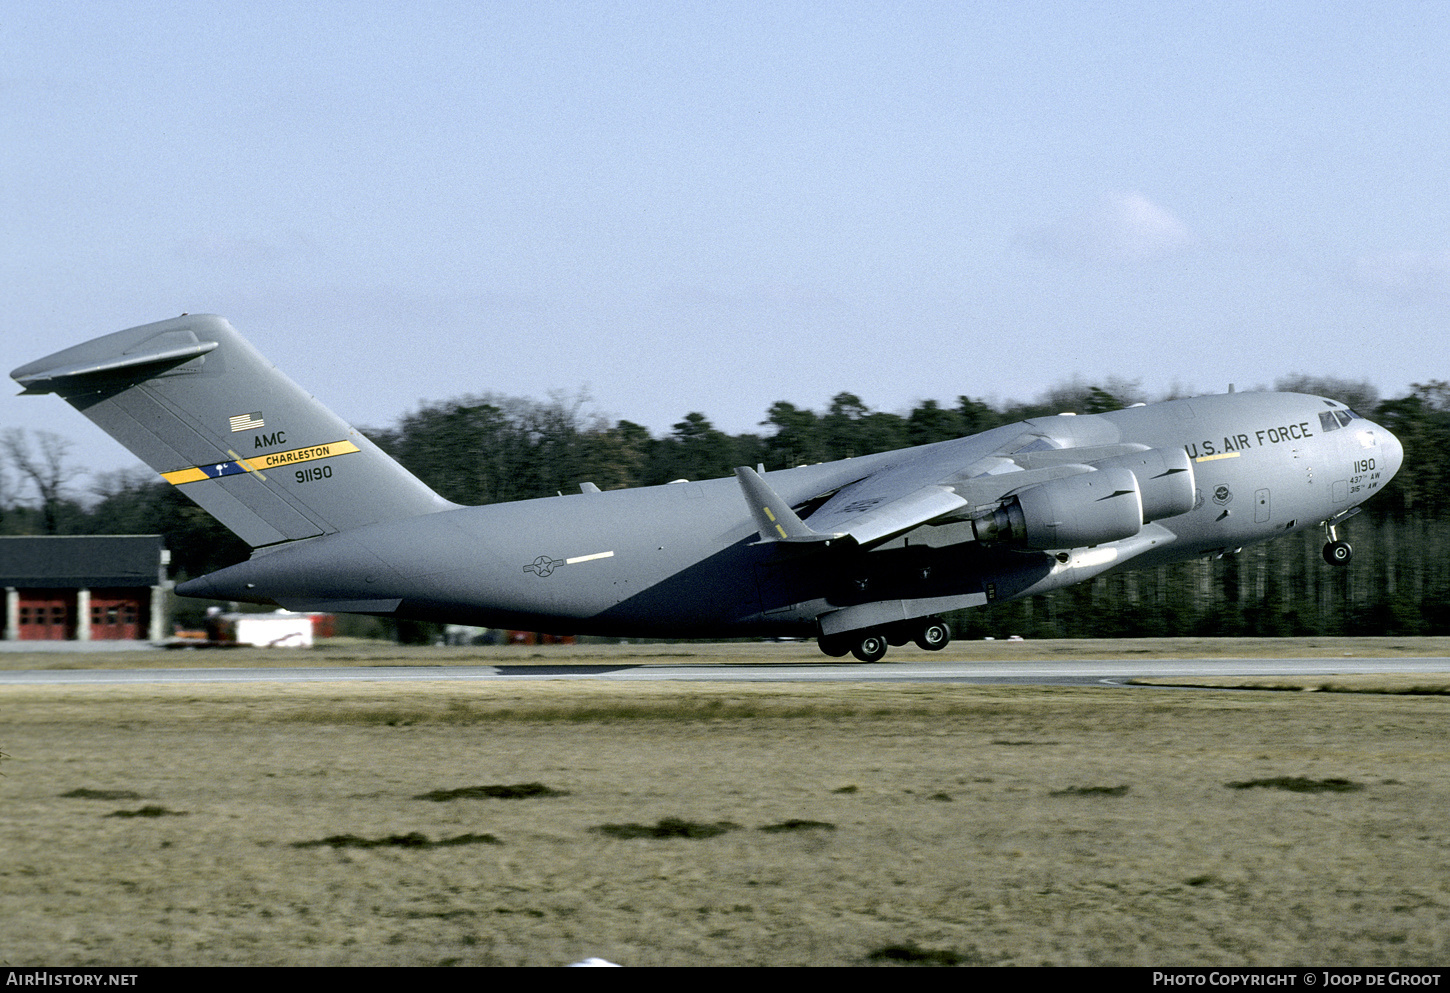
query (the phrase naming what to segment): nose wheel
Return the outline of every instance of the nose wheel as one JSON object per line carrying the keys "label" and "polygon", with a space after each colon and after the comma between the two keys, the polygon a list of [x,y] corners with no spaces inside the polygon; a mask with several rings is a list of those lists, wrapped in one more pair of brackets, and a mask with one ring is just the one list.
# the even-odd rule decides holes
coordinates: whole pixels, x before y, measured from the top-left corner
{"label": "nose wheel", "polygon": [[1322,556],[1327,564],[1338,567],[1346,566],[1351,560],[1353,556],[1353,549],[1349,542],[1338,539],[1335,527],[1331,524],[1325,523],[1325,530],[1327,541],[1322,550]]}

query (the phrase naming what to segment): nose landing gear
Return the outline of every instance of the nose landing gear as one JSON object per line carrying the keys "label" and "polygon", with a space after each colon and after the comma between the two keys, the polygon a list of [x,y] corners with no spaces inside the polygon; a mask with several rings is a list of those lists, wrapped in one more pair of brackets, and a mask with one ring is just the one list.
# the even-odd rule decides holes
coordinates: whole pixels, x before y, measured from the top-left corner
{"label": "nose landing gear", "polygon": [[1327,542],[1323,548],[1322,553],[1325,562],[1332,566],[1340,567],[1345,566],[1350,562],[1353,556],[1353,549],[1349,542],[1338,539],[1335,525],[1326,522],[1324,526]]}

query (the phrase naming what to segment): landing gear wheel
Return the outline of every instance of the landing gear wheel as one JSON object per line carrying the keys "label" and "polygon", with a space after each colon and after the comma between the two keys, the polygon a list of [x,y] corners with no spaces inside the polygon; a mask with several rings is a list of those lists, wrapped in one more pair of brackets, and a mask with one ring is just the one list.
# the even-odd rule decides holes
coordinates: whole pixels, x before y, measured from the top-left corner
{"label": "landing gear wheel", "polygon": [[1348,542],[1338,540],[1327,543],[1324,547],[1322,553],[1325,562],[1333,566],[1345,566],[1351,561],[1353,554],[1352,546]]}
{"label": "landing gear wheel", "polygon": [[939,618],[931,618],[926,621],[919,630],[914,639],[917,645],[924,650],[933,651],[938,651],[946,647],[951,639],[951,633],[949,625]]}
{"label": "landing gear wheel", "polygon": [[850,639],[845,637],[837,636],[830,637],[822,636],[818,638],[818,648],[829,657],[840,658],[850,653],[853,647]]}
{"label": "landing gear wheel", "polygon": [[858,634],[856,642],[851,650],[853,655],[862,662],[876,662],[881,660],[886,654],[888,647],[888,641],[883,633],[875,631]]}

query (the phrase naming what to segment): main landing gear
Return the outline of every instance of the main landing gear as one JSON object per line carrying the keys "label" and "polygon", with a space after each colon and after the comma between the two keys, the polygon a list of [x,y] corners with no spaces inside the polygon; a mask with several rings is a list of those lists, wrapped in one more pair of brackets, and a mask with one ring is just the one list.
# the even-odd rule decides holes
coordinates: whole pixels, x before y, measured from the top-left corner
{"label": "main landing gear", "polygon": [[951,639],[950,627],[943,619],[934,617],[904,622],[875,629],[867,629],[820,637],[817,642],[823,654],[838,658],[851,654],[864,663],[882,660],[890,646],[902,646],[913,640],[923,650],[938,651],[946,647]]}
{"label": "main landing gear", "polygon": [[1336,529],[1333,524],[1327,523],[1324,525],[1327,542],[1323,548],[1322,553],[1325,562],[1333,566],[1345,566],[1352,560],[1353,550],[1349,542],[1337,539]]}

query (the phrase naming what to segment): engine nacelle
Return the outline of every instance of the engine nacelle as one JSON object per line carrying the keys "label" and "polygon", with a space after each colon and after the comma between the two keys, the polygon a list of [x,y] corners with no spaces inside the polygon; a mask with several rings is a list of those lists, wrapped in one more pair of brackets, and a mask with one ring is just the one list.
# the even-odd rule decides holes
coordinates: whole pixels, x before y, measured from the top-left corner
{"label": "engine nacelle", "polygon": [[1028,487],[1003,502],[996,510],[972,521],[977,540],[1007,542],[1036,550],[1082,547],[1120,540],[1137,535],[1144,522],[1144,504],[1137,477],[1129,468],[1109,465],[1090,471],[1062,477]]}
{"label": "engine nacelle", "polygon": [[1190,457],[1182,448],[1153,449],[1091,463],[1100,470],[1115,468],[1129,469],[1137,478],[1143,502],[1143,524],[1189,512],[1194,508],[1196,497],[1196,482]]}

